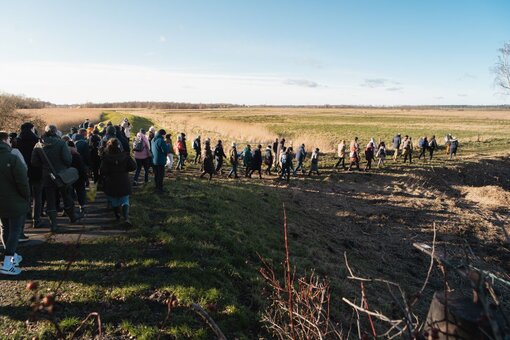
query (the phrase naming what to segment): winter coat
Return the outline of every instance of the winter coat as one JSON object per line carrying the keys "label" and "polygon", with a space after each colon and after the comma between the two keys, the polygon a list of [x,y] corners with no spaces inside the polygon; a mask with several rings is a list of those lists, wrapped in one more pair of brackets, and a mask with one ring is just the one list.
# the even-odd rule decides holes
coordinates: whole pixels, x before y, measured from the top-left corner
{"label": "winter coat", "polygon": [[169,152],[168,147],[163,137],[163,136],[158,134],[152,141],[151,146],[151,147],[153,154],[152,160],[154,165],[166,165],[167,161],[167,156]]}
{"label": "winter coat", "polygon": [[261,170],[262,161],[262,157],[261,150],[257,148],[254,150],[252,162],[252,167],[251,165],[252,170]]}
{"label": "winter coat", "polygon": [[81,156],[83,162],[86,166],[90,166],[91,163],[90,158],[90,151],[88,142],[85,139],[81,134],[76,134],[74,138],[76,148],[78,152]]}
{"label": "winter coat", "polygon": [[131,194],[132,190],[129,172],[136,170],[136,162],[130,157],[129,153],[123,152],[114,154],[105,153],[100,167],[100,176],[102,177],[103,185],[103,190],[105,194],[111,197],[123,197]]}
{"label": "winter coat", "polygon": [[41,142],[36,145],[32,154],[31,162],[33,166],[42,167],[42,179],[44,187],[54,186],[54,183],[50,176],[51,172],[50,167],[43,153],[43,149],[56,172],[57,173],[70,167],[72,162],[72,157],[69,148],[65,142],[56,136],[44,136]]}
{"label": "winter coat", "polygon": [[237,165],[238,163],[238,158],[239,158],[236,147],[233,147],[230,152],[230,161],[231,165]]}
{"label": "winter coat", "polygon": [[14,218],[26,214],[29,206],[30,192],[26,168],[18,157],[12,154],[10,146],[0,141],[0,203],[0,217],[5,218]]}
{"label": "winter coat", "polygon": [[138,143],[136,142],[141,139],[143,144],[143,150],[141,151],[134,151],[134,155],[135,159],[143,160],[148,158],[150,157],[150,153],[151,147],[148,139],[146,135],[139,132],[136,137],[134,143]]}
{"label": "winter coat", "polygon": [[401,137],[397,135],[393,138],[393,149],[399,149],[399,148],[401,144]]}
{"label": "winter coat", "polygon": [[339,158],[343,158],[345,157],[346,149],[346,145],[344,143],[340,143],[339,145],[338,143],[338,152],[337,150],[338,156]]}
{"label": "winter coat", "polygon": [[38,143],[39,139],[31,130],[22,130],[18,138],[17,143],[17,147],[23,156],[28,168],[28,176],[31,181],[37,181],[41,180],[42,176],[42,169],[39,167],[34,167],[31,163],[31,159],[34,147]]}
{"label": "winter coat", "polygon": [[213,174],[215,171],[215,169],[213,161],[213,154],[210,145],[206,145],[205,148],[203,164],[203,171],[209,174]]}
{"label": "winter coat", "polygon": [[252,155],[251,149],[247,148],[249,147],[244,147],[246,148],[243,151],[243,163],[245,167],[251,166],[252,158],[253,158]]}
{"label": "winter coat", "polygon": [[122,146],[122,150],[125,152],[129,152],[130,150],[129,140],[128,139],[125,134],[121,129],[120,126],[115,126],[116,133],[116,137],[119,141]]}
{"label": "winter coat", "polygon": [[306,155],[306,151],[305,151],[304,147],[300,147],[297,152],[296,155],[295,159],[299,162],[303,162],[305,159]]}
{"label": "winter coat", "polygon": [[186,157],[187,157],[187,149],[185,141],[185,139],[180,138],[177,143],[177,150],[178,154],[183,155]]}
{"label": "winter coat", "polygon": [[87,180],[87,169],[80,154],[76,149],[77,148],[70,148],[71,153],[72,157],[72,161],[71,166],[77,169],[78,170],[79,178],[74,184],[75,185],[85,185],[85,184]]}
{"label": "winter coat", "polygon": [[264,163],[267,165],[272,165],[273,161],[273,158],[272,149],[268,147],[267,149],[266,147],[264,158]]}
{"label": "winter coat", "polygon": [[200,138],[196,138],[193,142],[193,149],[198,153],[202,152],[201,151],[201,142]]}
{"label": "winter coat", "polygon": [[214,150],[214,154],[215,158],[219,160],[220,159],[226,158],[226,156],[224,152],[223,146],[221,144],[217,144]]}

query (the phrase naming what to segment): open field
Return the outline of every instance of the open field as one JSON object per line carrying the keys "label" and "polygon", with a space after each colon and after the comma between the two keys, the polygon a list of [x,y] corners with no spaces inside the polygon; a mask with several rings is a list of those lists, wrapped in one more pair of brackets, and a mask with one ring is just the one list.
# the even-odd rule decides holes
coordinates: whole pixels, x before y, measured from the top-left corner
{"label": "open field", "polygon": [[[322,176],[293,177],[288,185],[272,177],[232,180],[217,176],[210,182],[198,179],[198,166],[191,165],[183,172],[173,172],[166,180],[169,195],[155,196],[150,185],[138,189],[132,200],[134,229],[129,235],[84,242],[80,248],[80,258],[72,265],[62,288],[56,315],[66,330],[74,329],[89,312],[96,311],[101,314],[106,334],[111,338],[145,338],[208,339],[214,336],[208,328],[187,306],[194,301],[205,307],[229,338],[249,339],[270,338],[259,319],[268,302],[264,298],[264,283],[257,271],[261,265],[257,253],[270,260],[279,271],[283,259],[282,204],[287,205],[291,258],[299,274],[313,270],[332,283],[332,317],[341,324],[345,334],[353,326],[352,311],[340,298],[359,299],[359,283],[348,280],[343,255],[347,254],[356,275],[367,277],[377,277],[398,282],[409,297],[420,289],[427,274],[429,258],[413,249],[413,242],[432,242],[434,223],[437,231],[437,248],[452,260],[470,259],[476,266],[489,270],[505,280],[510,280],[510,248],[505,239],[504,227],[509,233],[510,161],[508,154],[510,134],[510,111],[426,111],[352,110],[262,109],[183,111],[125,110],[107,111],[101,118],[117,122],[126,114],[136,126],[155,125],[173,132],[185,131],[191,140],[194,134],[240,142],[269,142],[281,131],[290,140],[331,150],[340,137],[349,140],[356,134],[364,142],[372,136],[389,140],[395,132],[410,133],[416,140],[421,135],[452,133],[460,138],[462,157],[448,162],[441,151],[433,162],[416,161],[411,165],[389,161],[387,168],[370,172],[348,172],[331,169],[335,161],[333,152],[321,159]],[[52,326],[46,322],[27,323],[29,293],[23,290],[28,280],[38,280],[43,288],[51,290],[62,277],[69,251],[63,251],[62,245],[49,243],[23,250],[25,271],[19,280],[0,280],[0,332],[11,338],[22,338],[27,335],[48,338],[54,333]],[[393,301],[383,285],[365,284],[371,309],[391,314]],[[430,281],[414,311],[421,319],[425,317],[433,291],[443,289],[444,279],[440,269],[434,266]],[[174,293],[180,302],[167,325],[160,329],[167,310],[159,298],[165,291]],[[449,282],[455,289],[470,291],[468,286],[450,272]],[[505,310],[510,311],[510,292],[497,285]],[[93,325],[89,323],[83,336],[92,335]],[[368,331],[368,320],[362,316],[361,326]],[[383,323],[376,321],[375,327],[380,333],[384,328]]]}

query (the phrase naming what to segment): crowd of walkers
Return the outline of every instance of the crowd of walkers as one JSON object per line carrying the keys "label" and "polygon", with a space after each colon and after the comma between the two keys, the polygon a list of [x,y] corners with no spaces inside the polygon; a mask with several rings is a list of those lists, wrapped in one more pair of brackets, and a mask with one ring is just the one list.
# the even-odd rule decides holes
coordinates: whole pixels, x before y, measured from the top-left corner
{"label": "crowd of walkers", "polygon": [[[168,172],[185,170],[188,154],[186,133],[179,133],[174,144],[170,133],[152,126],[147,129],[142,128],[131,139],[131,125],[127,118],[115,125],[111,122],[95,124],[86,119],[78,128],[71,128],[70,133],[63,133],[54,125],[48,125],[40,136],[31,122],[21,125],[19,133],[0,132],[0,213],[4,251],[4,260],[0,273],[14,276],[22,272],[19,267],[22,257],[16,253],[18,242],[28,241],[23,229],[28,218],[35,228],[49,227],[52,232],[59,232],[57,218],[59,213],[68,218],[71,223],[76,223],[85,216],[87,209],[86,188],[92,183],[104,192],[115,219],[125,227],[130,227],[129,211],[132,186],[139,186],[143,170],[143,183],[148,184],[152,175],[157,193],[164,193],[164,178]],[[287,145],[284,138],[278,139],[264,148],[260,143],[253,148],[248,144],[240,151],[234,142],[226,152],[220,139],[213,148],[209,138],[202,143],[201,136],[196,136],[191,144],[194,154],[193,163],[201,166],[201,178],[207,175],[210,181],[214,175],[223,175],[225,166],[228,173],[227,178],[251,177],[255,174],[262,178],[263,173],[268,176],[275,174],[281,179],[289,181],[290,176],[320,174],[320,149],[315,147],[311,153],[309,169],[305,169],[308,152],[305,145],[301,144],[294,153],[293,145]],[[384,167],[388,152],[384,141],[376,142],[373,137],[362,149],[356,136],[348,145],[343,139],[338,145],[338,160],[333,167],[350,171],[354,168],[360,171],[361,155],[365,156],[365,171],[369,171],[377,159],[377,167]],[[415,147],[411,137],[398,134],[392,140],[393,160],[412,163]],[[438,145],[435,136],[429,138],[424,136],[418,141],[419,158],[432,160]],[[456,155],[460,142],[454,137],[448,134],[445,138],[447,154],[451,159]]]}

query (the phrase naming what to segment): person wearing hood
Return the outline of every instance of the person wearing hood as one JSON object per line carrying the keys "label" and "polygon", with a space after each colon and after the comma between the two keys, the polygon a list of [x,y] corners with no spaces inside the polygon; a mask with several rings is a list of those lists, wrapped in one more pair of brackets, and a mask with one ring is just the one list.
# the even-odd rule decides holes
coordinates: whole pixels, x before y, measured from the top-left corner
{"label": "person wearing hood", "polygon": [[35,133],[35,126],[31,123],[28,122],[21,125],[21,132],[18,138],[17,146],[23,157],[28,167],[28,176],[31,193],[32,209],[30,216],[33,220],[33,224],[34,228],[42,227],[41,217],[42,205],[42,170],[40,167],[36,167],[31,164],[31,159],[34,147],[38,143],[39,138]]}
{"label": "person wearing hood", "polygon": [[155,189],[161,193],[164,192],[163,183],[164,178],[165,174],[165,167],[167,160],[167,154],[169,153],[168,146],[165,141],[166,130],[160,129],[155,136],[151,143],[152,154],[152,158],[154,169],[155,185]]}
{"label": "person wearing hood", "polygon": [[199,135],[194,139],[193,144],[193,148],[195,152],[196,156],[195,154],[194,164],[196,164],[200,163],[202,159],[201,152],[202,152],[201,147],[201,136]]}
{"label": "person wearing hood", "polygon": [[[58,188],[53,179],[56,174],[53,174],[52,171],[58,173],[70,167],[72,163],[72,155],[66,143],[57,136],[57,129],[55,125],[49,125],[45,127],[45,133],[40,142],[36,145],[32,154],[31,162],[34,167],[42,167],[42,183],[45,191],[47,204],[47,211],[51,224],[51,231],[56,232],[58,228],[57,221],[57,191],[61,194],[64,204],[64,209],[72,224],[77,221],[82,217],[77,215],[75,209],[69,186]],[[48,162],[48,158],[51,163],[51,166]],[[52,170],[51,167],[55,168]]]}
{"label": "person wearing hood", "polygon": [[208,138],[205,142],[204,149],[204,155],[202,168],[202,172],[199,178],[203,178],[207,173],[209,176],[209,180],[211,180],[215,171],[215,169],[213,159],[213,153],[210,145],[210,141]]}
{"label": "person wearing hood", "polygon": [[68,141],[67,144],[71,153],[72,157],[72,161],[71,166],[78,170],[79,178],[72,186],[78,202],[80,210],[80,214],[83,216],[85,212],[86,204],[86,194],[87,172],[87,168],[81,156],[76,147],[76,144],[72,141]]}
{"label": "person wearing hood", "polygon": [[151,155],[151,148],[150,143],[146,135],[146,131],[142,128],[138,133],[135,139],[133,144],[134,156],[136,163],[136,169],[133,180],[133,184],[134,186],[138,185],[138,180],[143,167],[144,173],[144,183],[148,183],[149,179],[149,170],[151,163],[152,158]]}
{"label": "person wearing hood", "polygon": [[129,197],[132,192],[131,182],[128,174],[136,169],[136,164],[128,152],[123,152],[120,143],[117,138],[111,138],[107,143],[100,169],[100,173],[103,183],[103,190],[114,213],[116,220],[120,221],[122,215],[124,222],[124,227],[127,228],[131,226],[129,219],[129,210],[130,206]]}
{"label": "person wearing hood", "polygon": [[8,134],[5,132],[0,132],[0,200],[2,203],[0,206],[0,216],[2,224],[2,239],[4,246],[4,259],[2,267],[0,269],[0,273],[7,275],[17,275],[21,273],[21,269],[18,266],[22,259],[16,252],[19,239],[26,216],[29,209],[30,191],[27,173],[27,169],[22,163],[20,158],[12,154]]}
{"label": "person wearing hood", "polygon": [[236,143],[232,143],[232,147],[230,151],[230,162],[232,167],[228,175],[228,179],[229,178],[233,175],[234,175],[234,178],[238,178],[237,169],[238,165],[239,155],[237,151]]}
{"label": "person wearing hood", "polygon": [[215,147],[214,152],[215,163],[216,162],[215,172],[218,173],[218,172],[222,174],[223,170],[222,169],[223,163],[223,159],[227,157],[224,152],[223,146],[221,140],[217,140],[219,141]]}

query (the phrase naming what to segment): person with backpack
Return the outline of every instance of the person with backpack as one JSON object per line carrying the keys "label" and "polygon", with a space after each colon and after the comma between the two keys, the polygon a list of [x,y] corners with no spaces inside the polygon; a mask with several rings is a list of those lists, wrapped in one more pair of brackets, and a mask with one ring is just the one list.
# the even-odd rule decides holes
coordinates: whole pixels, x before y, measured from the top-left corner
{"label": "person with backpack", "polygon": [[100,174],[102,178],[103,186],[103,190],[112,209],[117,222],[123,217],[123,225],[126,229],[132,226],[129,219],[129,214],[130,204],[129,197],[132,192],[131,182],[128,174],[136,169],[136,164],[128,152],[123,152],[120,143],[117,138],[111,138],[107,143],[105,147],[104,154],[100,169]]}
{"label": "person with backpack", "polygon": [[243,159],[243,163],[245,167],[245,177],[248,177],[249,174],[251,169],[252,161],[252,155],[251,146],[248,144],[244,149],[242,153]]}
{"label": "person with backpack", "polygon": [[398,135],[395,135],[392,142],[393,142],[393,149],[394,151],[393,156],[393,160],[396,161],[397,161],[397,159],[400,155],[400,149],[402,141],[401,136],[401,134],[396,134]]}
{"label": "person with backpack", "polygon": [[91,134],[88,139],[90,154],[90,160],[92,177],[95,184],[97,184],[99,180],[99,169],[101,161],[100,153],[101,137],[99,129],[95,128]]}
{"label": "person with backpack", "polygon": [[210,145],[210,141],[208,138],[205,142],[204,149],[204,155],[202,168],[202,172],[199,178],[203,178],[207,173],[209,176],[209,180],[211,180],[215,172],[215,168],[213,159],[214,159],[212,150]]}
{"label": "person with backpack", "polygon": [[32,155],[31,162],[33,166],[42,168],[42,181],[47,204],[47,214],[50,220],[51,224],[50,228],[52,232],[58,232],[57,215],[57,192],[62,197],[64,204],[64,210],[71,223],[75,223],[82,218],[76,213],[73,199],[71,195],[71,189],[70,185],[61,185],[56,181],[57,175],[71,167],[72,161],[72,155],[66,143],[57,136],[58,128],[54,125],[49,125],[45,127],[45,133],[38,144],[34,148]]}
{"label": "person with backpack", "polygon": [[360,160],[360,148],[358,142],[358,137],[354,137],[356,138],[351,142],[350,146],[349,161],[349,166],[348,171],[352,171],[352,167],[354,164],[359,172],[360,170],[359,164]]}
{"label": "person with backpack", "polygon": [[432,161],[433,155],[435,150],[438,146],[435,135],[434,134],[429,142],[429,148],[428,146],[429,151],[429,160]]}
{"label": "person with backpack", "polygon": [[301,145],[298,150],[295,158],[298,163],[296,167],[293,172],[293,173],[296,177],[298,169],[299,170],[301,170],[304,175],[305,173],[305,171],[303,163],[304,163],[306,157],[305,144],[301,144]]}
{"label": "person with backpack", "polygon": [[319,148],[316,148],[312,154],[311,159],[311,166],[307,176],[311,176],[314,171],[317,175],[320,175],[319,170],[319,152],[320,152]]}
{"label": "person with backpack", "polygon": [[237,169],[238,165],[238,161],[239,157],[237,150],[236,143],[232,143],[232,144],[231,148],[229,156],[230,155],[229,159],[232,167],[227,177],[230,178],[231,178],[232,175],[234,175],[234,178],[238,178]]}
{"label": "person with backpack", "polygon": [[429,146],[428,138],[425,136],[419,139],[418,145],[420,149],[420,153],[418,157],[418,159],[421,159],[422,155],[424,158],[424,162],[426,159],[426,151],[428,150]]}
{"label": "person with backpack", "polygon": [[144,173],[144,182],[146,185],[149,181],[149,170],[152,162],[151,149],[149,141],[146,135],[146,131],[142,128],[138,133],[135,138],[133,144],[133,148],[136,165],[136,169],[133,180],[133,186],[138,185],[138,180],[143,167]]}
{"label": "person with backpack", "polygon": [[184,167],[185,161],[188,155],[187,150],[186,141],[186,137],[185,133],[181,133],[179,137],[178,138],[177,145],[178,159],[178,163],[176,169],[180,170],[184,170]]}
{"label": "person with backpack", "polygon": [[345,161],[346,147],[345,140],[342,140],[338,145],[337,153],[338,159],[337,163],[335,164],[334,168],[336,168],[340,165],[342,165],[342,167],[345,171]]}
{"label": "person with backpack", "polygon": [[384,167],[384,164],[386,156],[386,149],[384,141],[381,141],[378,148],[376,155],[378,159],[378,168]]}
{"label": "person with backpack", "polygon": [[167,163],[166,165],[169,172],[172,172],[174,161],[174,149],[173,145],[172,138],[171,134],[167,134],[165,137],[165,141],[168,147],[169,153],[168,151],[167,158]]}
{"label": "person with backpack", "polygon": [[151,145],[152,153],[152,161],[154,168],[154,172],[155,188],[159,193],[164,193],[163,182],[165,174],[165,167],[167,159],[167,155],[169,152],[167,144],[165,143],[164,136],[166,135],[166,131],[164,129],[160,129],[157,133],[152,141]]}
{"label": "person with backpack", "polygon": [[195,152],[195,155],[194,164],[197,164],[201,162],[202,160],[201,138],[201,137],[199,134],[193,141],[193,145],[192,146]]}
{"label": "person with backpack", "polygon": [[261,180],[262,178],[261,170],[262,164],[262,153],[261,148],[263,147],[259,144],[253,153],[252,163],[251,170],[249,175],[250,179],[252,175],[255,171],[258,171],[259,177]]}
{"label": "person with backpack", "polygon": [[281,166],[280,180],[281,179],[286,179],[287,182],[291,181],[290,180],[291,164],[290,159],[291,161],[291,153],[289,149],[284,146],[283,146],[280,151],[280,158],[279,162]]}
{"label": "person with backpack", "polygon": [[4,260],[0,272],[1,274],[10,275],[18,275],[22,272],[19,267],[22,257],[16,253],[16,250],[29,207],[30,195],[29,181],[27,174],[27,167],[22,163],[20,158],[12,154],[8,133],[2,131],[0,134],[0,202],[0,217],[2,225],[2,240],[4,247]]}
{"label": "person with backpack", "polygon": [[371,140],[367,145],[366,149],[365,150],[365,155],[367,163],[365,169],[363,170],[367,171],[371,169],[372,162],[374,159],[374,154],[375,146],[373,142]]}
{"label": "person with backpack", "polygon": [[265,148],[264,163],[266,165],[265,174],[267,175],[271,175],[271,168],[273,164],[274,159],[271,145],[268,145],[266,149]]}
{"label": "person with backpack", "polygon": [[223,168],[222,170],[223,162],[224,158],[226,158],[221,140],[218,140],[218,142],[214,150],[214,156],[216,164],[215,171],[216,174],[220,173],[221,175],[223,172]]}

